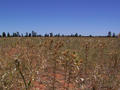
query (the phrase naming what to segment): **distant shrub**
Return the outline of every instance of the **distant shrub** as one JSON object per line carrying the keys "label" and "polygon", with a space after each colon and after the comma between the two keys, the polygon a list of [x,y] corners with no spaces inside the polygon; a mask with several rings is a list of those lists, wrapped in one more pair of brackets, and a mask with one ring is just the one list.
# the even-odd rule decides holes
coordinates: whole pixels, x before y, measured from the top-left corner
{"label": "distant shrub", "polygon": [[115,33],[113,33],[112,37],[116,37]]}
{"label": "distant shrub", "polygon": [[108,32],[108,37],[111,37],[112,33],[111,35],[111,31]]}
{"label": "distant shrub", "polygon": [[120,32],[118,35],[119,39],[120,37]]}

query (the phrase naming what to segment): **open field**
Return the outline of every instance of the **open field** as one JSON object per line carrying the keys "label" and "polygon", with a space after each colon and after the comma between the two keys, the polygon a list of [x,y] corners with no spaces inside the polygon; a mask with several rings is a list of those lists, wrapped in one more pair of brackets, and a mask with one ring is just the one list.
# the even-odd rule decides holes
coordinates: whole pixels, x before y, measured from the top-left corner
{"label": "open field", "polygon": [[0,38],[0,90],[120,90],[120,38],[100,38],[94,37],[96,38],[90,37],[18,37],[14,38],[10,37],[11,38]]}

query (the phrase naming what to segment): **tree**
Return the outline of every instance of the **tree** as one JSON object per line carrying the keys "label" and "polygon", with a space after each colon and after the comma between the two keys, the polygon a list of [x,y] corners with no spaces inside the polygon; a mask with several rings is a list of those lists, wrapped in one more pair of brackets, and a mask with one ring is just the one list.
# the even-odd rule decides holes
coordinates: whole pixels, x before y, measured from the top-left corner
{"label": "tree", "polygon": [[6,37],[6,33],[4,31],[2,34],[2,37]]}
{"label": "tree", "polygon": [[10,37],[10,33],[8,31],[7,36],[8,37]]}
{"label": "tree", "polygon": [[53,37],[53,33],[50,33],[50,37]]}
{"label": "tree", "polygon": [[19,32],[16,32],[16,36],[19,37],[20,37],[20,36]]}
{"label": "tree", "polygon": [[75,33],[75,37],[78,37],[78,33]]}
{"label": "tree", "polygon": [[22,32],[21,37],[23,37],[23,33]]}
{"label": "tree", "polygon": [[92,35],[89,35],[89,37],[92,37]]}
{"label": "tree", "polygon": [[30,38],[32,36],[30,32],[29,35]]}
{"label": "tree", "polygon": [[36,36],[41,37],[43,36],[40,34]]}
{"label": "tree", "polygon": [[108,32],[108,37],[111,37],[111,31]]}
{"label": "tree", "polygon": [[116,37],[115,33],[113,33],[112,37]]}
{"label": "tree", "polygon": [[63,34],[60,36],[65,37],[65,35]]}
{"label": "tree", "polygon": [[48,35],[47,33],[43,36],[48,37],[49,37],[49,33]]}
{"label": "tree", "polygon": [[53,36],[57,37],[60,37],[60,33],[59,33]]}
{"label": "tree", "polygon": [[13,37],[17,37],[17,33],[13,33]]}
{"label": "tree", "polygon": [[36,37],[37,35],[38,34],[34,31],[32,31],[32,37]]}
{"label": "tree", "polygon": [[28,37],[28,33],[27,31],[25,37]]}
{"label": "tree", "polygon": [[57,36],[60,37],[60,33],[59,32]]}
{"label": "tree", "polygon": [[80,33],[79,37],[83,36],[81,35]]}

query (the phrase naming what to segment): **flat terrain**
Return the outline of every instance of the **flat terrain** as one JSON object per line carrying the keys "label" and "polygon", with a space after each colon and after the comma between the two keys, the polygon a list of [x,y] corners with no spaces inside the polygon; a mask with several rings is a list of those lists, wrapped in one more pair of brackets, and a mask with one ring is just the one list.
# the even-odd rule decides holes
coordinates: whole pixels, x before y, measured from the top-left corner
{"label": "flat terrain", "polygon": [[17,37],[15,38],[11,37],[9,38],[0,38],[0,90],[120,90],[120,38],[109,38],[111,37],[102,38],[94,37],[96,38],[90,37]]}

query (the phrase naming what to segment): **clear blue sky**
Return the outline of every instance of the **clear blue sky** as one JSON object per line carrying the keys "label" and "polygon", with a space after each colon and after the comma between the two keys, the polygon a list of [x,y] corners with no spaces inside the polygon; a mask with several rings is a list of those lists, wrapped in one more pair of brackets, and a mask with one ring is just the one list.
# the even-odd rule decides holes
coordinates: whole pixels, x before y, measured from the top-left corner
{"label": "clear blue sky", "polygon": [[107,35],[108,30],[109,31],[113,32],[118,33],[120,32],[120,0],[0,0],[0,33],[4,31],[7,32],[16,32],[16,31],[24,33],[26,32],[30,32],[33,30],[39,33],[43,34],[47,32],[59,33],[68,34],[72,33],[76,33],[76,32],[83,35],[90,35],[88,34],[97,35]]}

